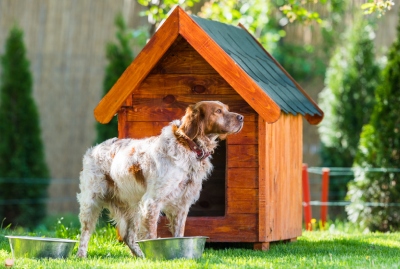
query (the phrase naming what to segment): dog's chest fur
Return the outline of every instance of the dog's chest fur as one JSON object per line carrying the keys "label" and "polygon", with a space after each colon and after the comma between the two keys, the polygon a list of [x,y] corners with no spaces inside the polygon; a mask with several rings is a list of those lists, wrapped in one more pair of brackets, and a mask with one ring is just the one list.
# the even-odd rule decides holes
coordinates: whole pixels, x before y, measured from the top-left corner
{"label": "dog's chest fur", "polygon": [[163,206],[163,210],[168,210],[169,207],[182,206],[182,203],[187,204],[191,204],[198,199],[201,188],[202,181],[207,178],[212,169],[212,165],[209,158],[199,160],[194,152],[190,151],[185,143],[180,140],[174,132],[175,126],[171,125],[164,128],[160,136],[152,137],[140,140],[130,139],[111,139],[104,142],[101,150],[94,147],[91,155],[103,169],[103,173],[107,174],[105,187],[102,192],[103,197],[111,197],[114,199],[106,199],[111,203],[117,201],[134,206],[138,203],[144,194],[156,197]]}

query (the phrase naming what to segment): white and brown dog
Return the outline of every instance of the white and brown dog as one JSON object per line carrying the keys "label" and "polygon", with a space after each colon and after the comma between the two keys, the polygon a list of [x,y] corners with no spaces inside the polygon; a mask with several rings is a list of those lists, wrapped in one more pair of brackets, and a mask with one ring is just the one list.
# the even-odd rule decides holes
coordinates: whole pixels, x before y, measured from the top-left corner
{"label": "white and brown dog", "polygon": [[190,207],[199,197],[203,182],[211,172],[213,167],[209,157],[217,145],[219,139],[225,139],[227,135],[239,132],[242,128],[244,117],[239,114],[228,111],[228,106],[218,101],[202,101],[187,108],[186,113],[181,120],[175,120],[162,129],[161,135],[138,140],[134,139],[110,139],[88,150],[83,157],[83,169],[80,175],[80,192],[77,197],[80,205],[81,238],[77,256],[86,258],[89,239],[95,227],[100,213],[103,208],[108,208],[124,242],[128,245],[133,254],[140,257],[144,255],[135,241],[142,239],[152,239],[157,237],[157,222],[161,211],[165,214],[169,221],[170,231],[174,237],[183,237],[186,219]]}

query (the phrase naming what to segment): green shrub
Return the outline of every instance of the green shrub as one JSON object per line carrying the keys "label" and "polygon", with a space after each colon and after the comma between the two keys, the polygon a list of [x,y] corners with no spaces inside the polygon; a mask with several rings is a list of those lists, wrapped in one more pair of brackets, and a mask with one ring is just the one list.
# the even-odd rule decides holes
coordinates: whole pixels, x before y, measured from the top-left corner
{"label": "green shrub", "polygon": [[[321,139],[321,152],[322,166],[327,167],[352,167],[356,153],[362,126],[368,122],[375,101],[374,96],[374,92],[379,82],[379,75],[380,69],[375,59],[374,50],[374,32],[370,23],[365,20],[361,19],[356,22],[353,28],[349,30],[343,41],[343,45],[337,48],[330,62],[326,75],[325,87],[319,95],[319,99],[320,105],[325,114],[325,116],[319,127],[319,132]],[[337,201],[343,200],[347,191],[347,182],[353,178],[345,175],[343,178],[330,182],[330,200]]]}
{"label": "green shrub", "polygon": [[[399,168],[400,160],[400,118],[399,114],[400,102],[400,20],[397,29],[397,38],[390,48],[388,55],[388,61],[383,73],[383,81],[376,91],[376,102],[369,123],[363,127],[357,154],[355,161],[355,167],[366,168],[376,167],[381,168]],[[400,214],[398,207],[394,207],[393,204],[400,203],[400,173],[388,170],[387,172],[363,172],[356,175],[355,181],[350,184],[348,196],[352,203],[346,209],[349,215],[349,221],[358,222],[371,230],[387,231],[400,229]],[[380,206],[368,206],[364,204],[368,202],[376,203]]]}
{"label": "green shrub", "polygon": [[29,68],[29,63],[26,57],[26,51],[23,41],[23,31],[16,26],[11,29],[5,45],[5,54],[1,57],[0,102],[0,222],[5,218],[3,225],[13,224],[28,227],[33,227],[39,223],[46,214],[46,204],[47,188],[49,180],[49,174],[45,159],[39,124],[39,117],[36,105],[32,95],[32,78]]}

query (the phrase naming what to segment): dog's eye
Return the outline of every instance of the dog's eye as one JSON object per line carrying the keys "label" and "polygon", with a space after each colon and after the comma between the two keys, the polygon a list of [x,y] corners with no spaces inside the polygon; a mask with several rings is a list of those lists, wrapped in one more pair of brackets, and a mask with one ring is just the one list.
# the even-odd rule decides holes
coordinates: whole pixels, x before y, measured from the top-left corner
{"label": "dog's eye", "polygon": [[222,112],[222,110],[220,109],[218,109],[217,108],[216,113],[221,114]]}

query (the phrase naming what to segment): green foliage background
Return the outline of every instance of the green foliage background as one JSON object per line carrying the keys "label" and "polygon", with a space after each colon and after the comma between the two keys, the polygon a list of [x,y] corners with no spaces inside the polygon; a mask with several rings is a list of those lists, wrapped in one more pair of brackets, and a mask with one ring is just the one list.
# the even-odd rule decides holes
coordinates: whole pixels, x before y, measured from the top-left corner
{"label": "green foliage background", "polygon": [[[376,101],[369,123],[364,126],[361,134],[360,143],[355,160],[355,166],[365,168],[377,167],[382,168],[399,168],[400,160],[400,118],[399,114],[400,102],[400,20],[397,29],[397,38],[390,48],[388,55],[388,61],[383,71],[383,81],[377,89],[375,97]],[[369,172],[361,172],[356,175],[355,181],[350,184],[348,195],[352,203],[346,208],[351,221],[359,223],[363,226],[372,230],[387,231],[400,229],[400,213],[397,207],[390,205],[400,203],[400,173],[387,172],[383,173]],[[382,206],[365,206],[366,202],[380,203]]]}
{"label": "green foliage background", "polygon": [[[39,223],[46,214],[45,201],[49,179],[49,174],[45,159],[37,108],[32,95],[32,78],[29,68],[29,63],[26,57],[26,51],[23,39],[23,31],[16,26],[10,30],[5,47],[5,53],[1,58],[0,101],[0,197],[3,201],[0,205],[0,222],[5,218],[3,225],[9,224],[33,227]],[[4,202],[6,200],[12,200],[12,204]],[[30,184],[39,181],[41,184]]]}
{"label": "green foliage background", "polygon": [[[324,120],[320,123],[318,131],[321,139],[321,154],[322,166],[327,167],[352,167],[358,144],[362,126],[368,122],[375,101],[374,94],[376,88],[380,81],[379,76],[380,68],[375,59],[374,38],[374,31],[370,22],[364,19],[358,19],[353,28],[348,31],[343,41],[343,45],[338,47],[332,57],[326,74],[325,83],[325,87],[319,95],[319,103],[321,108],[325,114]],[[330,182],[330,191],[329,196],[331,201],[343,201],[347,191],[347,183],[354,177],[350,176],[344,176]]]}

